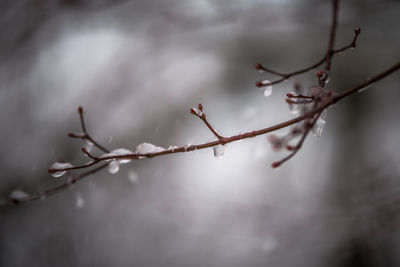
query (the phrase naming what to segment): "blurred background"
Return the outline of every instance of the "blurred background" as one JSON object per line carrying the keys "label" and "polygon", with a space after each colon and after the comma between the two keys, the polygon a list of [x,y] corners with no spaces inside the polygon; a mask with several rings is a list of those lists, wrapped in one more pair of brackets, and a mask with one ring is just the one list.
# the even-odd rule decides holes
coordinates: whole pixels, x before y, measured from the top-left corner
{"label": "blurred background", "polygon": [[[79,149],[87,144],[66,137],[66,132],[80,132],[77,108],[80,104],[85,108],[88,131],[102,144],[111,149],[122,147],[133,150],[139,143],[150,142],[160,146],[195,144],[215,140],[202,123],[188,112],[201,101],[211,123],[225,136],[262,128],[292,118],[284,99],[297,79],[306,89],[315,83],[313,71],[274,87],[272,95],[266,99],[253,82],[274,77],[256,72],[252,67],[256,61],[282,72],[290,72],[316,62],[325,53],[331,14],[330,1],[226,0],[149,0],[145,1],[105,0],[21,0],[0,2],[0,137],[3,154],[0,161],[0,266],[356,266],[400,266],[400,168],[399,73],[394,74],[363,92],[349,97],[328,110],[327,122],[321,137],[308,136],[302,151],[278,170],[271,169],[270,164],[286,154],[273,152],[265,136],[227,145],[224,157],[215,159],[212,149],[142,160],[123,165],[118,173],[113,175],[103,171],[52,197],[16,206],[8,206],[8,196],[13,189],[35,192],[64,183],[65,177],[53,178],[46,171],[56,159],[77,164],[87,161]],[[356,49],[334,57],[330,88],[339,92],[376,74],[398,61],[400,53],[399,19],[400,1],[357,0],[341,2],[337,46],[349,44],[356,26],[363,28]],[[286,134],[285,128],[276,134]]]}

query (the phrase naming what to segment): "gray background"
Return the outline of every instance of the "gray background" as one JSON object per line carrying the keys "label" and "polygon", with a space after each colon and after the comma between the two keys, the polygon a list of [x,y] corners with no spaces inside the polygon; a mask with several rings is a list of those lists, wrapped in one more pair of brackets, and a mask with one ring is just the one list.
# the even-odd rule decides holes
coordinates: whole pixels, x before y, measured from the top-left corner
{"label": "gray background", "polygon": [[[274,87],[272,96],[266,99],[253,82],[272,76],[258,73],[252,67],[256,61],[279,71],[292,71],[319,60],[326,48],[330,17],[330,1],[226,0],[170,0],[128,1],[32,0],[26,1],[1,1],[0,6],[0,134],[2,153],[0,165],[0,266],[399,266],[399,190],[400,130],[399,77],[397,73],[374,85],[367,91],[350,97],[328,110],[327,123],[321,138],[310,136],[297,156],[278,170],[272,170],[269,165],[286,154],[273,152],[264,136],[228,145],[224,158],[215,159],[211,149],[138,161],[122,166],[118,174],[112,175],[104,171],[51,198],[15,206],[7,206],[8,196],[14,188],[33,192],[61,184],[64,178],[54,179],[46,170],[56,159],[77,164],[87,160],[80,152],[83,142],[66,138],[67,131],[80,132],[76,106],[85,106],[88,130],[97,140],[110,148],[124,147],[133,150],[140,142],[150,142],[162,146],[192,144],[215,140],[202,123],[187,112],[201,100],[210,121],[221,133],[227,136],[272,125],[292,117],[283,97],[291,89],[294,79]],[[357,49],[335,56],[329,87],[339,92],[389,67],[399,59],[399,1],[358,1],[341,2],[337,46],[345,45],[352,39],[354,26],[362,27]],[[316,82],[312,72],[295,78],[307,88]]]}

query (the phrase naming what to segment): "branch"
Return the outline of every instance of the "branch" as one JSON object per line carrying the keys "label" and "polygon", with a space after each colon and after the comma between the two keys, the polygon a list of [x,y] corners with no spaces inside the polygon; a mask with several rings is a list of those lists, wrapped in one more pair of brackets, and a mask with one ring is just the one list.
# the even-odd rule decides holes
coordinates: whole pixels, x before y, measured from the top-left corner
{"label": "branch", "polygon": [[198,105],[198,111],[195,107],[191,108],[190,112],[197,117],[202,120],[207,127],[220,141],[224,143],[225,138],[218,133],[211,125],[207,120],[206,117],[206,115],[203,110],[203,106],[200,102]]}
{"label": "branch", "polygon": [[[80,150],[92,160],[82,165],[74,166],[68,163],[60,163],[49,169],[49,173],[63,173],[79,169],[84,169],[95,166],[97,167],[77,175],[68,174],[65,184],[30,195],[18,190],[14,191],[10,198],[10,203],[15,204],[47,197],[67,189],[73,184],[103,169],[112,162],[117,164],[145,158],[151,158],[171,154],[188,152],[223,145],[237,141],[251,138],[278,130],[289,126],[296,125],[286,137],[280,139],[270,135],[270,141],[277,143],[279,148],[293,138],[302,134],[296,146],[286,145],[286,149],[292,153],[271,165],[276,168],[296,155],[301,148],[310,131],[315,126],[319,119],[323,119],[327,108],[356,92],[384,78],[400,69],[400,62],[371,78],[364,81],[338,94],[325,90],[324,87],[328,80],[333,56],[348,49],[356,47],[356,42],[361,30],[356,28],[354,37],[350,44],[338,49],[334,49],[338,14],[338,0],[333,0],[332,22],[330,31],[327,51],[322,59],[309,67],[289,73],[282,73],[263,67],[260,63],[256,64],[256,69],[264,71],[280,77],[281,78],[273,82],[265,81],[255,83],[258,87],[269,86],[280,82],[293,76],[312,70],[325,63],[325,68],[316,73],[318,80],[319,86],[311,86],[307,95],[301,94],[299,85],[295,83],[295,90],[297,94],[288,93],[286,101],[290,105],[301,105],[303,111],[300,116],[272,126],[227,137],[220,135],[207,119],[200,102],[197,109],[193,108],[189,111],[201,120],[218,140],[201,144],[170,147],[166,149],[146,143],[140,144],[136,149],[135,153],[125,149],[109,150],[95,141],[87,131],[83,115],[84,111],[82,107],[77,108],[81,125],[82,133],[68,133],[68,137],[81,139],[90,143],[107,154],[99,157],[92,155],[85,147]],[[312,109],[309,104],[313,104]]]}
{"label": "branch", "polygon": [[67,136],[73,138],[78,138],[88,142],[90,144],[92,144],[101,150],[106,153],[109,153],[110,151],[108,149],[101,145],[92,138],[90,134],[88,134],[84,120],[84,115],[83,117],[84,110],[80,105],[78,108],[78,112],[80,120],[81,126],[83,133],[68,133]]}
{"label": "branch", "polygon": [[23,198],[18,198],[11,196],[10,199],[10,203],[13,204],[18,204],[24,202],[26,202],[39,199],[44,199],[48,197],[63,191],[72,187],[73,184],[93,174],[94,174],[103,169],[109,164],[105,163],[93,169],[75,176],[72,176],[68,177],[67,181],[61,185],[56,187],[55,187],[42,191],[29,195]]}
{"label": "branch", "polygon": [[[290,78],[307,72],[317,68],[324,63],[326,63],[325,69],[324,86],[328,78],[328,74],[330,70],[333,56],[346,50],[351,48],[355,48],[357,39],[361,32],[361,29],[358,27],[354,29],[355,35],[351,43],[343,47],[338,49],[334,49],[334,45],[336,33],[337,26],[338,12],[338,0],[333,0],[332,3],[333,3],[332,22],[329,35],[328,48],[324,55],[320,60],[313,64],[305,68],[288,73],[283,73],[264,67],[262,64],[258,63],[255,64],[255,69],[262,71],[281,77],[281,78],[271,82],[268,81],[268,85],[272,85],[280,83]],[[262,87],[267,85],[265,81],[258,81],[254,84],[258,87]]]}
{"label": "branch", "polygon": [[93,161],[83,165],[60,169],[50,170],[48,172],[67,171],[77,169],[86,168],[102,162],[107,162],[98,167],[89,171],[71,177],[63,184],[57,187],[53,188],[30,195],[23,198],[11,198],[10,202],[14,204],[25,202],[50,196],[69,188],[72,184],[77,182],[88,176],[97,172],[105,168],[110,160],[115,160],[128,159],[135,160],[145,158],[151,158],[170,154],[181,153],[213,147],[219,145],[223,145],[237,141],[251,138],[278,130],[290,126],[314,116],[318,114],[310,125],[306,126],[310,129],[302,137],[297,146],[286,158],[272,164],[273,167],[277,167],[295,155],[301,147],[306,137],[318,118],[319,114],[330,106],[338,102],[352,94],[377,82],[400,69],[400,61],[389,68],[373,77],[345,90],[341,93],[334,96],[330,100],[311,112],[306,113],[296,118],[265,128],[240,134],[210,142],[196,145],[190,145],[172,148],[157,152],[151,153],[139,154],[137,153],[113,156],[94,158]]}

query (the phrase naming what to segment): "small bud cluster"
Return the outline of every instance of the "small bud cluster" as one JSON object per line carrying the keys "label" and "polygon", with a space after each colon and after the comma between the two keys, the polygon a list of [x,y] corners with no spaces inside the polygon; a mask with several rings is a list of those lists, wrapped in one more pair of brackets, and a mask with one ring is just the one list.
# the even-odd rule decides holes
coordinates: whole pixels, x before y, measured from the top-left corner
{"label": "small bud cluster", "polygon": [[198,103],[198,107],[197,109],[194,107],[193,106],[190,110],[190,113],[200,118],[204,116],[203,109],[203,105],[200,103]]}

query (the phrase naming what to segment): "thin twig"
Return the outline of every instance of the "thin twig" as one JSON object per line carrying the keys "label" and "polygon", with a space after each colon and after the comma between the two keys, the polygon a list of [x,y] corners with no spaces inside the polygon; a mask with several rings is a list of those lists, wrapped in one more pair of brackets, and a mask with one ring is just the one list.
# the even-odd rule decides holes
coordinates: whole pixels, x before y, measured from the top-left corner
{"label": "thin twig", "polygon": [[[336,34],[338,15],[338,4],[339,0],[333,0],[332,3],[333,4],[332,21],[331,26],[330,33],[326,55],[326,61],[325,70],[328,76],[331,68],[332,58],[334,54],[334,50]],[[325,78],[328,79],[328,78],[329,77]]]}
{"label": "thin twig", "polygon": [[12,204],[16,204],[24,202],[26,202],[39,199],[44,199],[55,194],[63,191],[70,188],[75,183],[93,174],[94,174],[103,169],[109,164],[105,163],[93,169],[75,176],[69,177],[66,182],[56,187],[55,187],[42,191],[32,194],[24,198],[11,198],[10,201]]}
{"label": "thin twig", "polygon": [[[337,26],[338,12],[338,0],[332,0],[333,5],[332,20],[329,36],[328,48],[324,55],[320,60],[313,64],[309,66],[299,70],[288,73],[283,73],[266,68],[262,64],[258,63],[255,64],[255,69],[263,71],[281,77],[281,78],[276,80],[269,83],[269,85],[272,85],[280,83],[294,76],[305,73],[314,69],[315,69],[324,63],[326,63],[325,68],[325,72],[329,73],[333,56],[346,50],[350,48],[355,48],[357,39],[360,33],[361,33],[361,29],[357,27],[355,30],[355,35],[351,43],[339,49],[334,50],[334,45],[336,33]],[[260,87],[265,86],[261,81],[257,81],[255,86]],[[326,76],[324,84],[328,78],[327,74]]]}
{"label": "thin twig", "polygon": [[203,106],[200,102],[198,105],[198,110],[194,108],[191,108],[190,112],[197,117],[202,120],[207,127],[222,143],[225,138],[218,133],[211,124],[210,124],[206,118],[206,115],[204,111],[203,110]]}
{"label": "thin twig", "polygon": [[106,148],[93,139],[91,135],[87,132],[85,123],[84,118],[84,110],[80,105],[78,108],[78,112],[80,120],[81,127],[83,132],[83,134],[69,133],[67,135],[72,138],[79,138],[85,141],[85,140],[91,143],[95,146],[101,150],[106,153],[107,153],[111,152]]}

